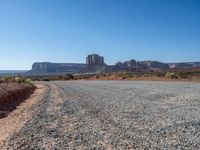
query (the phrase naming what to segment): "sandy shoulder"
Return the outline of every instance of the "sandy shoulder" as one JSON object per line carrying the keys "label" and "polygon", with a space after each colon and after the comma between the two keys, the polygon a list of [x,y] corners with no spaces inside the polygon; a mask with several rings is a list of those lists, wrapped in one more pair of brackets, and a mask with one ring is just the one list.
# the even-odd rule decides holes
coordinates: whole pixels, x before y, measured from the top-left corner
{"label": "sandy shoulder", "polygon": [[32,113],[30,110],[31,106],[32,107],[41,99],[42,95],[45,91],[45,86],[40,84],[36,84],[37,88],[33,94],[25,101],[18,106],[17,109],[16,109],[7,116],[6,118],[0,119],[0,149],[3,149],[4,141],[8,138],[14,133],[18,132],[28,120],[32,117]]}

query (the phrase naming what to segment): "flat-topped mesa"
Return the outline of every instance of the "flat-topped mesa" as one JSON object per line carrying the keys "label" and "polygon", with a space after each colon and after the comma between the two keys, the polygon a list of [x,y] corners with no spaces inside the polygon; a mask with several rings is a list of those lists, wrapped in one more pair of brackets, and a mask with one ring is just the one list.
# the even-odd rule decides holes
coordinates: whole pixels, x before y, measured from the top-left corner
{"label": "flat-topped mesa", "polygon": [[86,59],[86,64],[89,66],[101,66],[105,65],[104,61],[104,57],[102,56],[97,55],[99,54],[90,54],[92,55],[88,55]]}
{"label": "flat-topped mesa", "polygon": [[28,72],[31,73],[57,73],[61,72],[76,73],[78,72],[86,66],[85,64],[77,63],[58,63],[42,62],[37,62],[32,65],[32,70]]}

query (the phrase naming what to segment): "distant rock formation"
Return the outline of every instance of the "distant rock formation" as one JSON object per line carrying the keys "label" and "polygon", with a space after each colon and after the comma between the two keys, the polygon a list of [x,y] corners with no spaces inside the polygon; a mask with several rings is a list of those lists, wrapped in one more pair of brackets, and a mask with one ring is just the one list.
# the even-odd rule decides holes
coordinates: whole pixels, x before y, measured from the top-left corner
{"label": "distant rock formation", "polygon": [[86,59],[86,64],[89,66],[101,66],[105,65],[104,61],[104,57],[100,56],[97,54],[90,54],[92,55],[88,55]]}
{"label": "distant rock formation", "polygon": [[136,67],[137,65],[137,64],[136,60],[128,60],[130,61],[125,61],[122,66],[127,67]]}
{"label": "distant rock formation", "polygon": [[123,66],[123,63],[122,62],[118,62],[114,65],[119,67]]}
{"label": "distant rock formation", "polygon": [[147,71],[151,69],[169,69],[169,65],[166,63],[159,62],[155,61],[137,61],[133,59],[132,59],[128,61],[122,62],[118,62],[114,65],[105,65],[103,57],[96,54],[91,54],[93,55],[88,55],[87,59],[86,57],[86,62],[87,66],[80,72],[85,73],[105,73],[112,72],[129,71],[142,71],[146,70]]}
{"label": "distant rock formation", "polygon": [[200,62],[186,62],[182,63],[169,63],[170,70],[171,69],[184,69],[193,68],[200,67]]}
{"label": "distant rock formation", "polygon": [[32,70],[27,73],[57,73],[62,72],[73,73],[77,73],[83,68],[87,65],[83,64],[69,63],[58,63],[42,62],[37,62],[32,65]]}
{"label": "distant rock formation", "polygon": [[91,54],[86,57],[86,64],[66,63],[54,63],[44,62],[34,63],[32,67],[32,70],[27,73],[31,73],[35,74],[46,73],[102,73],[115,72],[128,71],[132,72],[137,71],[141,71],[143,72],[151,70],[154,70],[181,69],[200,68],[200,62],[196,62],[176,63],[164,63],[156,61],[137,61],[133,59],[123,62],[118,62],[114,65],[106,65],[104,61],[104,57],[97,54]]}
{"label": "distant rock formation", "polygon": [[115,66],[123,68],[128,67],[133,68],[137,66],[137,64],[136,60],[128,60],[130,61],[126,61],[122,63],[123,62],[117,62],[115,65]]}
{"label": "distant rock formation", "polygon": [[166,63],[159,62],[155,61],[143,61],[129,60],[130,61],[120,62],[116,63],[116,64],[115,66],[123,68],[155,68],[164,69],[168,69],[169,67],[170,66]]}
{"label": "distant rock formation", "polygon": [[153,69],[169,69],[169,65],[166,63],[164,63],[156,61],[141,61],[137,62],[138,67],[150,68]]}

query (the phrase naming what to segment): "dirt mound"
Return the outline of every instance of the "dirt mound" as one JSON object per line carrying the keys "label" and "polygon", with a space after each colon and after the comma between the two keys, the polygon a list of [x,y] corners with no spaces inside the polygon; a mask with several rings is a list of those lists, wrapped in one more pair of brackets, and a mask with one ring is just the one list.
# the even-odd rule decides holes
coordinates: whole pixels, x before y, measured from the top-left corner
{"label": "dirt mound", "polygon": [[6,117],[8,113],[14,110],[20,103],[26,99],[34,92],[35,88],[34,86],[30,86],[22,83],[21,84],[17,83],[0,83],[0,118],[2,118]]}

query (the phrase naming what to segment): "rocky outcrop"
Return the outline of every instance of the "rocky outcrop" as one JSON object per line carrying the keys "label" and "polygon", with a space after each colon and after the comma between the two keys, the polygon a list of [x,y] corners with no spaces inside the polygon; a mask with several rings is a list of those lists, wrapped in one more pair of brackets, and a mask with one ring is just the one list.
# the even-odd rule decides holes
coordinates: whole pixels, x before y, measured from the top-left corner
{"label": "rocky outcrop", "polygon": [[136,60],[130,60],[128,61],[127,61],[123,63],[123,66],[130,67],[136,67],[137,65],[137,64]]}
{"label": "rocky outcrop", "polygon": [[92,55],[88,55],[86,59],[86,64],[89,66],[101,66],[105,65],[104,61],[104,57],[100,56],[97,54],[90,54]]}
{"label": "rocky outcrop", "polygon": [[28,72],[31,73],[60,73],[64,72],[71,73],[77,73],[83,68],[87,65],[83,64],[69,63],[57,63],[41,62],[37,62],[32,65],[32,70]]}
{"label": "rocky outcrop", "polygon": [[81,73],[103,73],[107,72],[106,70],[110,67],[108,66],[104,63],[104,57],[102,56],[97,55],[99,54],[90,54],[92,55],[88,55],[86,58],[86,67],[81,70]]}
{"label": "rocky outcrop", "polygon": [[131,67],[132,68],[137,66],[137,64],[136,60],[128,60],[130,61],[126,61],[122,63],[123,62],[117,62],[115,65],[115,66],[124,68],[127,67]]}
{"label": "rocky outcrop", "polygon": [[170,70],[171,69],[184,69],[191,68],[200,67],[200,62],[187,62],[183,63],[169,63]]}
{"label": "rocky outcrop", "polygon": [[159,69],[169,69],[169,65],[166,63],[164,63],[156,61],[138,61],[137,64],[138,67],[144,68]]}
{"label": "rocky outcrop", "polygon": [[146,69],[151,68],[168,69],[169,67],[169,65],[165,63],[154,61],[143,61],[129,60],[130,61],[120,62],[116,63],[115,67],[116,66],[122,68],[139,68],[137,69],[141,68],[145,69],[146,67]]}
{"label": "rocky outcrop", "polygon": [[114,65],[119,67],[123,66],[123,63],[122,62],[118,62]]}

